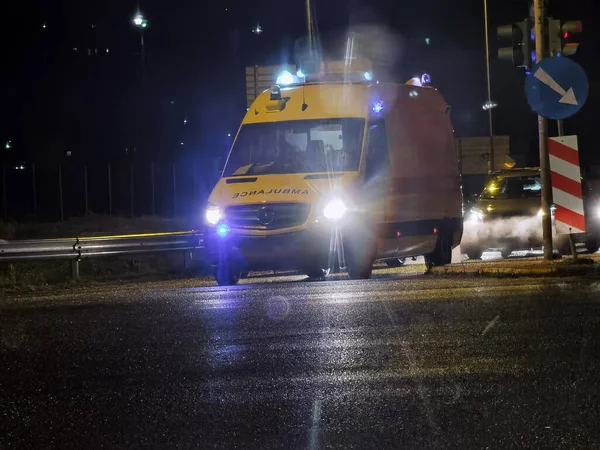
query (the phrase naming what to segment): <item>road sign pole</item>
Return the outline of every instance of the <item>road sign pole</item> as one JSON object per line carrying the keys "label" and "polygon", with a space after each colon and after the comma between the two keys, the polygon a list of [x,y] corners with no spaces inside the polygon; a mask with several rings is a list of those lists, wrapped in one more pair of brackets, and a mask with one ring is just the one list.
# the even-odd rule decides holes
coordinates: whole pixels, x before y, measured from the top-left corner
{"label": "road sign pole", "polygon": [[8,218],[8,216],[7,209],[8,211],[7,202],[7,184],[6,179],[7,175],[6,170],[6,165],[2,163],[2,197],[3,211],[3,215],[5,222]]}
{"label": "road sign pole", "polygon": [[558,136],[564,136],[564,125],[563,120],[557,120],[557,128]]}
{"label": "road sign pole", "polygon": [[[549,260],[553,259],[552,224],[551,212],[552,194],[548,148],[548,126],[547,119],[538,114],[539,147],[541,179],[542,185],[542,227],[544,247],[544,259]],[[538,63],[541,62],[544,56],[544,45],[545,41],[543,28],[544,24],[544,0],[534,0],[536,59]]]}
{"label": "road sign pole", "polygon": [[488,4],[487,0],[484,0],[485,31],[486,59],[486,76],[487,86],[488,104],[490,107],[488,110],[489,132],[490,145],[489,164],[488,172],[491,173],[495,170],[493,126],[493,113],[491,93],[490,59],[489,35],[488,26]]}

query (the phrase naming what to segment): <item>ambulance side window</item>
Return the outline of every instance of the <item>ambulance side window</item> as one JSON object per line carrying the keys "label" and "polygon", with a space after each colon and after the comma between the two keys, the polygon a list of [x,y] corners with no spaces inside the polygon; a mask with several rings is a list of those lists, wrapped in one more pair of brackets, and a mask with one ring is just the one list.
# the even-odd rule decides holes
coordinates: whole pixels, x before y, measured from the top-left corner
{"label": "ambulance side window", "polygon": [[387,134],[384,120],[380,120],[375,122],[371,122],[369,128],[369,134],[367,152],[367,156],[366,179],[369,180],[379,176],[387,176],[390,171],[390,164],[388,142]]}

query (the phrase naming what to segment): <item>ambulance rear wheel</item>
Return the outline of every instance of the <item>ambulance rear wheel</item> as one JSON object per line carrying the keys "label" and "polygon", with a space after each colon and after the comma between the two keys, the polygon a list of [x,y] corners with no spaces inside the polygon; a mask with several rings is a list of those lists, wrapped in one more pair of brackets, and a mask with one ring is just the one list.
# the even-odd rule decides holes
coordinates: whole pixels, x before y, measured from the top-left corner
{"label": "ambulance rear wheel", "polygon": [[309,279],[314,280],[318,280],[326,278],[329,274],[331,270],[317,267],[310,267],[304,269],[304,273],[308,276]]}
{"label": "ambulance rear wheel", "polygon": [[396,268],[401,267],[405,264],[406,258],[392,258],[394,259],[389,259],[385,261],[386,265],[390,268]]}
{"label": "ambulance rear wheel", "polygon": [[425,262],[428,267],[437,267],[446,265],[451,263],[452,255],[452,235],[447,232],[439,232],[436,246],[432,254],[425,255]]}

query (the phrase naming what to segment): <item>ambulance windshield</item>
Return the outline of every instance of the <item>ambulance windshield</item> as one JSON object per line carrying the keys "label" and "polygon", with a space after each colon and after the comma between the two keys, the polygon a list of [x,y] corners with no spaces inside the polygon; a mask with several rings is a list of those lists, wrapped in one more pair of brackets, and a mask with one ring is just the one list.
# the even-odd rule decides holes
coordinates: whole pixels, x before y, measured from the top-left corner
{"label": "ambulance windshield", "polygon": [[365,120],[361,118],[344,118],[342,119],[326,119],[271,122],[244,125],[241,129],[227,162],[224,173],[225,177],[250,175],[358,171],[361,151]]}

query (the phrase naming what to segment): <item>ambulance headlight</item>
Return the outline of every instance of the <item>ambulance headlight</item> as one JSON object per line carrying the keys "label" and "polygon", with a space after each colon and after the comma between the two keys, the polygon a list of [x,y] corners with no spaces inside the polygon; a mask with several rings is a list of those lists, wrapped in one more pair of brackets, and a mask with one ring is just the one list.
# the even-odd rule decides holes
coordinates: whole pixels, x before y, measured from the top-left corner
{"label": "ambulance headlight", "polygon": [[210,205],[206,208],[205,213],[205,219],[207,223],[211,225],[215,225],[223,218],[223,214],[221,208],[218,206],[214,205]]}
{"label": "ambulance headlight", "polygon": [[331,199],[325,206],[323,210],[324,217],[332,221],[338,221],[343,218],[347,211],[346,206],[342,200],[338,199]]}

